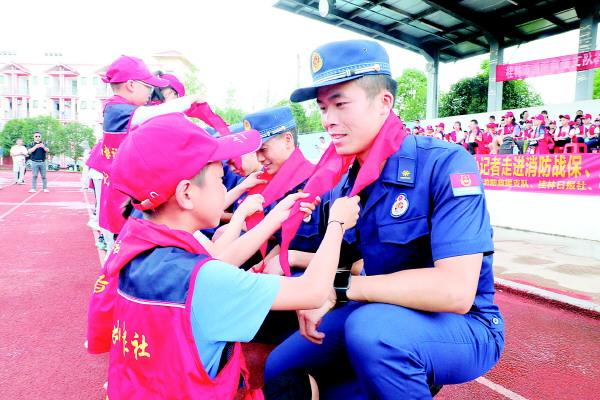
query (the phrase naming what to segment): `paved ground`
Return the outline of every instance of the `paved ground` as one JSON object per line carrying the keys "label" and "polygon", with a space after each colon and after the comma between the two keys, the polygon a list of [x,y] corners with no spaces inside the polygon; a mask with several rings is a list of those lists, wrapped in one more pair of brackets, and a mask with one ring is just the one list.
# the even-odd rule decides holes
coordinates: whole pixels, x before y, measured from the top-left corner
{"label": "paved ground", "polygon": [[[49,173],[51,193],[27,194],[28,186],[10,186],[0,190],[0,315],[2,322],[0,326],[0,375],[1,399],[102,399],[106,368],[106,356],[89,356],[83,349],[88,298],[99,266],[99,257],[94,245],[92,232],[85,226],[88,216],[87,204],[92,198],[79,189],[78,174]],[[600,319],[510,292],[498,291],[497,300],[505,316],[507,329],[507,345],[501,362],[485,376],[467,384],[445,387],[435,399],[593,399],[600,391]],[[573,241],[563,238],[497,229],[496,234],[496,271],[499,276],[598,302],[599,255],[597,242]],[[252,358],[259,361],[256,370],[268,349],[263,346],[253,346]],[[10,175],[9,171],[0,171],[0,185],[4,186]]]}
{"label": "paved ground", "polygon": [[[600,305],[600,241],[593,241],[556,236],[499,228],[495,228],[495,250],[494,269],[496,277],[503,278],[547,289],[555,292],[590,301]],[[598,227],[598,239],[600,240],[600,227]]]}

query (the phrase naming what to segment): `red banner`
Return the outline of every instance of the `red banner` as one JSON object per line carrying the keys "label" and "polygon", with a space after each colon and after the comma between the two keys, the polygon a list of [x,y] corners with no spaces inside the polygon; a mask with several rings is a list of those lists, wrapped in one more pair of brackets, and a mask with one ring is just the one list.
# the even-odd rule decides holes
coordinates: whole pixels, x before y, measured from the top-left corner
{"label": "red banner", "polygon": [[485,189],[490,190],[507,190],[533,192],[562,194],[593,195],[600,196],[600,154],[582,153],[574,154],[524,155],[477,155],[476,158]]}
{"label": "red banner", "polygon": [[598,50],[563,56],[511,64],[502,64],[496,66],[496,81],[503,81],[524,79],[539,76],[586,70],[600,67],[600,52]]}

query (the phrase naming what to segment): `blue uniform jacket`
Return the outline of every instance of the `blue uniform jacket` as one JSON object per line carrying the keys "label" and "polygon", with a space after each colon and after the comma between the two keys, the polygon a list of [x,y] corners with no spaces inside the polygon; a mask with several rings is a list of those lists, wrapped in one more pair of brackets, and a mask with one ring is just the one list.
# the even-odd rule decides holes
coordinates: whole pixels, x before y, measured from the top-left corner
{"label": "blue uniform jacket", "polygon": [[[481,183],[465,192],[452,187],[451,176],[479,175],[475,159],[461,147],[432,138],[415,136],[407,136],[401,148],[388,159],[378,180],[373,183],[361,192],[361,208],[360,217],[355,229],[346,232],[345,242],[354,244],[355,258],[364,258],[364,272],[368,275],[387,274],[406,269],[433,267],[434,260],[457,256],[478,253],[484,254],[476,298],[472,311],[487,312],[498,314],[498,307],[492,302],[494,293],[492,263],[493,246],[491,226]],[[350,193],[357,171],[355,164],[330,194],[332,200]]]}

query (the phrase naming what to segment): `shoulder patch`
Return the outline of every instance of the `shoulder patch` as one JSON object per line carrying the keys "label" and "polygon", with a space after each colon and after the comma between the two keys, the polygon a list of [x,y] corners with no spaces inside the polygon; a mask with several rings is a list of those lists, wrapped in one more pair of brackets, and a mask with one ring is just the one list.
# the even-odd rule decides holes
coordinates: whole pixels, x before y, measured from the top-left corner
{"label": "shoulder patch", "polygon": [[450,174],[450,181],[454,197],[470,195],[479,195],[483,194],[481,187],[481,182],[478,174],[474,173],[457,173],[455,174]]}

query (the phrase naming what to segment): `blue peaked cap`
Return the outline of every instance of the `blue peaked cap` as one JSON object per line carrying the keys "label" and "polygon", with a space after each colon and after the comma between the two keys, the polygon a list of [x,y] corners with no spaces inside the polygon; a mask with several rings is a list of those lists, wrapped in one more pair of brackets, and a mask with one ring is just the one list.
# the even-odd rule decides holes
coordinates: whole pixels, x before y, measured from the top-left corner
{"label": "blue peaked cap", "polygon": [[300,102],[316,98],[318,87],[332,85],[359,78],[368,75],[386,75],[391,76],[388,54],[382,46],[376,42],[368,40],[349,40],[329,43],[317,48],[311,55],[310,64],[313,81],[311,86],[295,90],[290,97],[291,102]]}
{"label": "blue peaked cap", "polygon": [[256,129],[260,133],[263,143],[275,136],[288,131],[296,127],[296,123],[293,117],[291,109],[287,106],[279,107],[262,110],[258,112],[249,114],[244,117],[243,124],[244,130]]}

